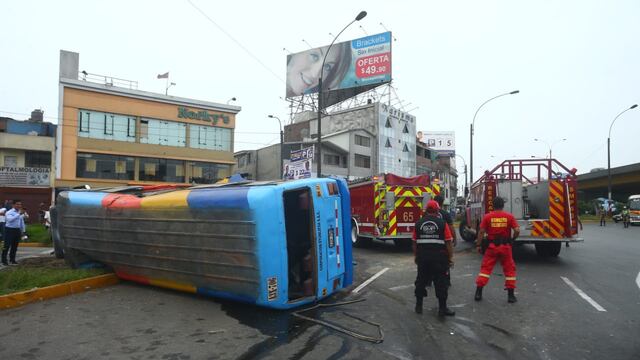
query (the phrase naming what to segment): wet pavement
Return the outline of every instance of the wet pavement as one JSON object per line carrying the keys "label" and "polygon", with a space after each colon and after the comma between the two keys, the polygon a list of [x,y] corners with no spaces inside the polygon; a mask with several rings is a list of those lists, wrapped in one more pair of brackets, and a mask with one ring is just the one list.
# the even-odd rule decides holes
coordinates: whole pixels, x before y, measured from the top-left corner
{"label": "wet pavement", "polygon": [[[622,225],[600,228],[596,225],[585,224],[585,243],[564,247],[558,259],[541,259],[531,245],[514,249],[518,272],[517,304],[507,304],[501,269],[497,265],[482,302],[473,301],[474,282],[481,260],[468,243],[458,244],[448,304],[457,312],[456,317],[443,319],[437,316],[437,303],[430,288],[423,315],[413,313],[413,285],[415,266],[410,252],[398,249],[390,243],[377,242],[370,248],[355,250],[356,286],[387,267],[386,272],[357,294],[346,291],[328,299],[327,303],[359,299],[363,302],[312,311],[304,315],[374,337],[378,335],[375,326],[353,319],[350,315],[383,325],[384,341],[378,344],[363,341],[320,325],[294,317],[291,311],[276,311],[124,282],[116,286],[0,312],[0,351],[1,358],[52,359],[432,359],[629,359],[640,358],[640,343],[636,340],[640,330],[640,289],[635,282],[640,270],[640,227],[623,229]],[[563,279],[567,280],[605,311],[600,311]]]}

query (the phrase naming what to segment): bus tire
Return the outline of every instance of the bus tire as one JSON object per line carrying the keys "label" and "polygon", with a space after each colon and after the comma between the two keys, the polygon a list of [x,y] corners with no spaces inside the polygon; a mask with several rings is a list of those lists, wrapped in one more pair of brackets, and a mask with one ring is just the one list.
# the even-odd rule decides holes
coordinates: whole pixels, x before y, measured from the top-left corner
{"label": "bus tire", "polygon": [[356,247],[361,247],[361,248],[370,246],[371,244],[371,239],[369,238],[360,237],[358,234],[358,229],[355,223],[352,222],[351,235],[352,245]]}

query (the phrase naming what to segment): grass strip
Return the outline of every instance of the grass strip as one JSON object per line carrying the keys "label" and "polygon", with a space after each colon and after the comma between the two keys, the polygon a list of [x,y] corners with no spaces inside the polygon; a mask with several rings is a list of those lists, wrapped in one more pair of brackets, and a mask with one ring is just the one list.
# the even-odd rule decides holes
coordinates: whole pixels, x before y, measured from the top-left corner
{"label": "grass strip", "polygon": [[31,224],[26,226],[26,232],[28,236],[28,240],[25,242],[34,242],[46,244],[51,244],[51,238],[49,233],[44,225],[40,224]]}
{"label": "grass strip", "polygon": [[104,269],[79,269],[59,268],[37,267],[30,267],[16,266],[0,271],[0,295],[5,295],[11,293],[49,286],[99,275],[107,273]]}

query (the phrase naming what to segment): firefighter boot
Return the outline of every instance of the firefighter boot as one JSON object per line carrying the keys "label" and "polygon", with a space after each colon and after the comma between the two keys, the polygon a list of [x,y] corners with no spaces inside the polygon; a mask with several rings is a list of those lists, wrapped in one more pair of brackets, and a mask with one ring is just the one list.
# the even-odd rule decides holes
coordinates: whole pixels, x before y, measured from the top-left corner
{"label": "firefighter boot", "polygon": [[417,314],[422,314],[423,310],[423,297],[419,296],[416,296],[416,300],[415,311]]}
{"label": "firefighter boot", "polygon": [[516,298],[514,293],[514,289],[507,289],[508,291],[508,301],[509,303],[513,303],[517,302],[517,298]]}
{"label": "firefighter boot", "polygon": [[439,300],[439,313],[438,311],[439,316],[454,316],[455,314],[455,312],[447,307],[446,302],[446,300],[441,299],[437,299]]}
{"label": "firefighter boot", "polygon": [[482,293],[483,287],[477,287],[476,290],[474,298],[475,301],[480,301],[482,298]]}

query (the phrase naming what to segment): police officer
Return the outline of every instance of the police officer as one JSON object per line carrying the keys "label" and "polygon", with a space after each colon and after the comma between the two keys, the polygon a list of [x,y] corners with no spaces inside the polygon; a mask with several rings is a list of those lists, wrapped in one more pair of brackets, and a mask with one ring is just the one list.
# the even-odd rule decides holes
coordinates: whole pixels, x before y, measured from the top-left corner
{"label": "police officer", "polygon": [[476,241],[476,246],[479,252],[482,253],[482,242],[485,234],[487,234],[488,245],[484,251],[480,272],[476,280],[477,289],[475,295],[475,300],[479,302],[482,298],[482,292],[483,288],[488,282],[494,266],[498,260],[500,260],[505,278],[505,288],[508,292],[508,303],[515,303],[517,300],[514,293],[516,281],[516,270],[515,263],[512,256],[512,243],[519,235],[520,229],[518,224],[513,215],[507,212],[503,211],[504,205],[504,200],[497,196],[493,201],[494,208],[495,210],[485,215],[480,225],[480,229]]}
{"label": "police officer", "polygon": [[415,309],[416,313],[422,314],[423,298],[427,296],[426,285],[429,278],[433,279],[436,295],[438,299],[440,316],[452,316],[456,314],[446,306],[448,294],[447,279],[448,268],[453,264],[452,258],[453,252],[451,232],[443,219],[439,215],[439,204],[432,199],[427,203],[425,215],[415,224],[413,247],[417,269],[417,274],[415,285],[416,304]]}

